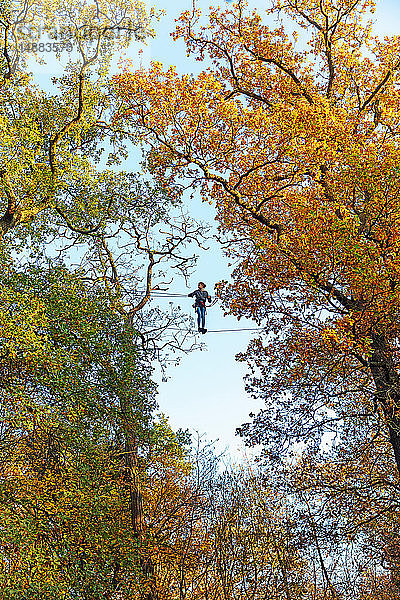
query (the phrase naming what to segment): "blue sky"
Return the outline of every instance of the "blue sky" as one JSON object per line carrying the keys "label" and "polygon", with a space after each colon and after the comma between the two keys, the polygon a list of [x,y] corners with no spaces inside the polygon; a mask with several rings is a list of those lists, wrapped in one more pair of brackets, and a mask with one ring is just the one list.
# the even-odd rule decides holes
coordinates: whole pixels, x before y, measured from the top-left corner
{"label": "blue sky", "polygon": [[[235,361],[235,355],[247,347],[251,332],[208,333],[202,339],[207,345],[206,350],[183,357],[179,366],[170,370],[168,383],[162,383],[159,376],[159,394],[158,401],[161,409],[169,418],[172,426],[186,428],[204,434],[212,441],[217,441],[216,446],[219,450],[229,449],[229,453],[235,460],[243,455],[244,444],[235,434],[235,429],[248,419],[249,412],[256,412],[261,405],[248,397],[244,390],[243,378],[246,372],[245,366]],[[173,7],[166,8],[167,14],[157,26],[157,36],[150,45],[149,52],[150,59],[162,62],[165,66],[174,65],[179,72],[197,72],[205,65],[187,58],[185,45],[181,41],[174,42],[169,34],[174,28],[176,19],[182,11],[192,6],[191,0],[175,0]],[[217,243],[212,243],[210,250],[200,254],[195,273],[191,279],[191,291],[197,287],[197,283],[201,280],[206,282],[208,291],[212,296],[214,284],[222,279],[228,279],[230,275],[226,260]],[[210,330],[256,327],[255,323],[243,319],[238,322],[236,318],[224,317],[219,305],[208,309],[207,326]],[[193,199],[190,203],[191,212],[194,217],[214,223],[214,208]],[[203,10],[212,5],[221,5],[221,2],[199,2]],[[186,305],[189,312],[193,304],[189,297],[181,303],[182,308]],[[183,285],[178,291],[184,293],[188,291]]]}
{"label": "blue sky", "polygon": [[[235,355],[245,349],[252,333],[239,332],[209,333],[201,339],[207,343],[207,349],[183,356],[179,366],[171,368],[168,374],[169,380],[165,383],[161,381],[161,373],[157,371],[160,410],[168,416],[171,424],[175,428],[179,427],[204,434],[211,440],[219,440],[216,445],[219,450],[226,448],[235,460],[243,456],[243,444],[235,434],[235,429],[248,419],[249,412],[257,412],[261,405],[247,396],[244,389],[245,366],[235,361]],[[151,60],[161,61],[166,68],[174,64],[179,72],[197,73],[203,65],[187,57],[185,45],[180,41],[174,42],[170,35],[175,26],[175,20],[182,11],[192,7],[192,0],[176,0],[165,8],[167,14],[156,26],[156,37],[145,46],[140,56],[138,44],[132,44],[127,54],[137,65],[139,60],[144,66]],[[188,290],[182,282],[176,281],[170,292],[187,293],[197,287],[197,281],[206,281],[209,293],[213,294],[214,284],[222,279],[229,279],[229,271],[226,260],[216,242],[212,243],[210,249],[201,253]],[[400,18],[400,0],[382,0],[377,3],[377,8],[374,18],[376,22],[376,32],[380,35],[398,34]],[[238,321],[231,317],[224,317],[217,304],[208,311],[208,329],[213,330],[255,327],[254,323],[244,320]],[[51,76],[62,73],[62,67],[50,56],[45,56],[49,62],[45,65],[31,65],[37,79],[45,88]],[[214,208],[195,199],[187,202],[187,206],[195,218],[214,223]],[[225,1],[197,0],[197,5],[206,12],[209,6],[223,6]],[[260,0],[252,0],[248,3],[262,12],[267,3]],[[179,305],[192,312],[192,300],[183,298]],[[137,153],[134,152],[125,168],[137,163]],[[115,57],[113,70],[117,70],[119,56]],[[157,8],[164,8],[163,3],[159,3]],[[168,301],[164,299],[165,304],[168,309]]]}

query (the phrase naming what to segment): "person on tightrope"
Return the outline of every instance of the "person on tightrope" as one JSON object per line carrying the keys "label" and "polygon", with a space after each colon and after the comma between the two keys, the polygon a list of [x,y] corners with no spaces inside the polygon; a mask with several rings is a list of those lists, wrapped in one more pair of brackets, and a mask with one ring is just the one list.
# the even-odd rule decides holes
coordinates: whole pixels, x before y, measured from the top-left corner
{"label": "person on tightrope", "polygon": [[211,298],[208,293],[205,289],[207,285],[203,282],[198,282],[198,289],[188,294],[189,297],[195,297],[195,302],[194,307],[196,311],[197,315],[198,327],[198,331],[204,334],[208,331],[205,327],[206,305],[206,299],[211,303]]}

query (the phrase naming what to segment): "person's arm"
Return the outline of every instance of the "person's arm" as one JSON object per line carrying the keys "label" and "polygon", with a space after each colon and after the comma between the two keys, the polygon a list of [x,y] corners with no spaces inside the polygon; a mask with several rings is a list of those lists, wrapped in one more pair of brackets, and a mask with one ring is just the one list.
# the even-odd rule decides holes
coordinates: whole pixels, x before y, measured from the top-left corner
{"label": "person's arm", "polygon": [[188,297],[193,297],[195,295],[195,291],[190,293],[189,292]]}
{"label": "person's arm", "polygon": [[211,297],[208,293],[208,299],[211,304]]}

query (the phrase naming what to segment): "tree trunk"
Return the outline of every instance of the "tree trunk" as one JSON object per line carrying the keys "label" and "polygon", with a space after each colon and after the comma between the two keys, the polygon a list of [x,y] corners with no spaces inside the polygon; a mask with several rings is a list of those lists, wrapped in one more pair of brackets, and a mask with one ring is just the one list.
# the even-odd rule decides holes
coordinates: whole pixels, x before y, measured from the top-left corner
{"label": "tree trunk", "polygon": [[7,213],[1,218],[0,219],[0,241],[6,233],[16,225],[16,218],[11,215]]}
{"label": "tree trunk", "polygon": [[125,444],[124,453],[126,473],[127,479],[129,483],[129,489],[130,499],[129,504],[132,528],[136,537],[141,535],[143,524],[143,504],[138,475],[138,464],[137,443],[134,435],[128,423],[125,430]]}
{"label": "tree trunk", "polygon": [[400,422],[399,418],[392,418],[388,425],[390,441],[392,445],[398,472],[400,477]]}
{"label": "tree trunk", "polygon": [[372,342],[373,353],[369,360],[369,364],[371,372],[377,391],[376,397],[378,402],[382,406],[388,428],[390,442],[392,446],[398,473],[400,477],[400,414],[397,413],[400,411],[400,383],[399,376],[396,370],[390,350],[388,349],[386,341],[383,335],[373,335]]}
{"label": "tree trunk", "polygon": [[[136,437],[132,427],[126,406],[122,406],[122,410],[124,421],[123,425],[124,429],[125,445],[124,450],[125,474],[126,480],[129,485],[129,508],[133,533],[139,546],[142,540],[143,530],[143,500],[140,488],[140,481],[138,475],[139,464],[138,461],[138,450]],[[158,596],[156,591],[155,580],[155,570],[151,559],[146,559],[139,557],[139,566],[144,577],[150,584],[150,590],[143,596],[144,600],[157,600]]]}

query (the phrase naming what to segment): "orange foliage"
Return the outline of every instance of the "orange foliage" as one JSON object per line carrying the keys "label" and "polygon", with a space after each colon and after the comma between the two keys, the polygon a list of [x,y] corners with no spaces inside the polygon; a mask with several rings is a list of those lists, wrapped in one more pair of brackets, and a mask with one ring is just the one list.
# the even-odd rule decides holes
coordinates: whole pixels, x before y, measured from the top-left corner
{"label": "orange foliage", "polygon": [[282,26],[267,26],[256,12],[248,13],[242,0],[226,10],[211,9],[208,25],[201,26],[198,11],[186,11],[180,18],[174,37],[185,39],[189,53],[211,65],[196,77],[180,76],[172,67],[166,71],[157,62],[147,71],[125,72],[114,79],[114,93],[123,101],[114,117],[128,132],[133,131],[152,147],[151,168],[169,183],[184,176],[201,189],[203,199],[215,203],[222,230],[231,241],[230,252],[238,264],[231,287],[224,282],[218,287],[230,312],[263,321],[271,339],[254,343],[247,357],[263,376],[249,385],[253,393],[282,398],[283,393],[303,394],[303,412],[315,413],[310,397],[318,393],[325,417],[333,410],[340,421],[355,415],[384,418],[400,471],[400,347],[398,343],[400,304],[400,197],[399,193],[400,155],[398,150],[399,70],[399,37],[374,38],[365,13],[374,7],[372,0],[350,2],[346,0],[275,0],[266,17],[274,17],[282,9],[297,25],[299,32],[291,34]]}

